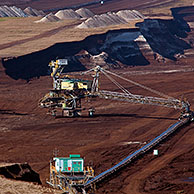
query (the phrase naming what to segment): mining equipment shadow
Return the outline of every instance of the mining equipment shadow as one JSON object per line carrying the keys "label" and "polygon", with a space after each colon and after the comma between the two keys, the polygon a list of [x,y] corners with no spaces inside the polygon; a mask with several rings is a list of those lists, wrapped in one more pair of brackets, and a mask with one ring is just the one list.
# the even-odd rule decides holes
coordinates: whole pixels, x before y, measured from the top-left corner
{"label": "mining equipment shadow", "polygon": [[[85,71],[86,67],[80,62],[79,57],[76,56],[80,51],[85,50],[92,55],[97,55],[103,52],[107,52],[110,59],[113,59],[119,61],[125,65],[130,66],[143,66],[151,64],[144,56],[134,39],[132,42],[134,49],[129,51],[128,45],[122,45],[122,51],[118,54],[122,56],[115,56],[116,53],[112,51],[112,46],[105,48],[102,47],[106,42],[108,36],[116,36],[123,33],[132,32],[139,32],[138,28],[134,29],[127,29],[111,30],[105,33],[93,35],[91,35],[80,41],[68,42],[57,43],[45,49],[39,51],[16,57],[12,57],[2,58],[2,63],[4,68],[7,75],[16,80],[20,79],[29,80],[33,78],[37,78],[41,76],[47,76],[49,69],[48,65],[51,60],[55,60],[57,58],[66,58],[68,61],[68,65],[64,71],[67,72],[72,72]],[[136,56],[126,57],[125,53],[133,52],[138,53],[138,57]]]}
{"label": "mining equipment shadow", "polygon": [[[134,114],[95,114],[92,116],[93,118],[104,117],[126,117],[141,118],[153,119],[166,120],[177,120],[177,118],[162,117],[158,116],[149,116]],[[80,116],[86,118],[87,118],[91,116]]]}
{"label": "mining equipment shadow", "polygon": [[114,113],[116,114],[95,114],[92,116],[80,115],[75,117],[63,116],[58,115],[53,118],[58,119],[74,118],[93,118],[108,117],[108,118],[115,117],[122,117],[120,118],[125,117],[140,118],[150,119],[163,120],[171,120],[175,121],[178,119],[176,118],[163,117],[159,116],[149,116],[134,114],[126,114],[128,113],[124,114],[125,113],[120,114]]}
{"label": "mining equipment shadow", "polygon": [[1,110],[0,108],[0,114],[11,115],[25,116],[30,115],[26,113],[18,113],[14,111],[10,110]]}
{"label": "mining equipment shadow", "polygon": [[[174,132],[168,136],[168,137],[161,141],[159,145],[155,145],[154,147],[144,154],[142,154],[137,157],[132,161],[130,163],[123,166],[118,170],[113,173],[114,174],[110,174],[104,179],[103,179],[96,183],[96,189],[98,189],[111,180],[117,177],[123,173],[123,172],[127,170],[126,169],[128,170],[136,164],[138,160],[143,159],[143,157],[152,153],[153,151],[153,149],[158,148],[162,145],[161,144],[166,142],[170,140],[176,135],[180,132],[180,130],[190,125],[191,122],[188,122],[188,123],[181,127],[180,127]],[[150,161],[154,160],[155,158],[154,156]],[[159,157],[163,155],[164,155],[164,153],[159,156],[157,157]],[[88,188],[88,190],[86,191],[88,191],[92,188]],[[185,133],[189,130],[191,129],[188,129]],[[135,173],[134,171],[132,174]]]}

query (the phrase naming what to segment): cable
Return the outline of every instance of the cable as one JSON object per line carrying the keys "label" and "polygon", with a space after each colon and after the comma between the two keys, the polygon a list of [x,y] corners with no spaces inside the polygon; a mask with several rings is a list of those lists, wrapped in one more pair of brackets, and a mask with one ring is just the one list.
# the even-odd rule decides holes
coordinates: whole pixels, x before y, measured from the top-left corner
{"label": "cable", "polygon": [[111,77],[105,72],[102,70],[102,73],[111,81],[120,89],[126,94],[133,96],[135,96],[127,90],[115,80]]}
{"label": "cable", "polygon": [[157,91],[153,89],[138,83],[134,81],[130,80],[126,78],[122,78],[124,77],[118,75],[114,73],[103,69],[103,71],[104,71],[110,74],[120,78],[121,79],[122,79],[133,84],[142,88],[158,95],[166,98],[171,99],[178,100],[161,92]]}

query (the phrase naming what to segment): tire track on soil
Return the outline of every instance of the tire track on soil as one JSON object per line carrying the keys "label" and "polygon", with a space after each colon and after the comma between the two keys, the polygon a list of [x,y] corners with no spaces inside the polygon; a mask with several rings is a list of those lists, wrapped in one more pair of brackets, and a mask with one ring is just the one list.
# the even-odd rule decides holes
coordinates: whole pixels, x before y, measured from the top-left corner
{"label": "tire track on soil", "polygon": [[73,24],[62,26],[59,27],[45,32],[41,34],[33,36],[33,37],[28,38],[20,40],[12,41],[14,42],[7,43],[0,45],[0,50],[1,50],[12,47],[18,45],[24,44],[24,43],[32,41],[43,38],[48,37],[49,37],[56,34],[61,31],[65,29],[73,27],[77,25],[81,24],[80,20],[79,22]]}

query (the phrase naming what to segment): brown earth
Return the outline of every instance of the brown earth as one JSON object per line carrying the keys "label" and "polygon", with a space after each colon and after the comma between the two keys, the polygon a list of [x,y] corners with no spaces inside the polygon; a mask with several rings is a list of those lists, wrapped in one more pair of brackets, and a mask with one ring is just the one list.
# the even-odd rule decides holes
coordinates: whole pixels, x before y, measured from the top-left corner
{"label": "brown earth", "polygon": [[74,27],[81,23],[82,22],[78,21],[72,22],[72,20],[70,24],[66,23],[66,24],[59,27],[55,27],[55,28],[44,32],[34,36],[27,38],[6,43],[0,45],[0,50],[4,50],[4,49],[18,45],[24,44],[24,43],[32,41],[43,38],[46,38],[54,35],[65,29]]}
{"label": "brown earth", "polygon": [[29,182],[33,182],[39,184],[41,184],[41,182],[38,174],[34,171],[32,169],[29,164],[25,163],[24,164],[20,164],[14,163],[16,164],[1,165],[0,163],[0,175],[4,176],[3,177],[17,180],[21,180]]}
{"label": "brown earth", "polygon": [[[169,8],[173,7],[184,6],[191,6],[193,2],[193,0],[162,0],[164,1],[156,0],[143,0],[145,1],[139,0],[109,0],[107,1],[105,0],[103,6],[99,3],[93,5],[87,6],[86,7],[90,9],[95,13],[97,14],[106,12],[111,11],[117,11],[123,9],[136,9],[139,11],[141,11],[146,14],[169,15],[170,13]],[[24,9],[25,8],[29,6],[33,8],[44,10],[55,9],[57,10],[63,8],[67,7],[78,6],[87,3],[92,2],[94,1],[84,0],[74,0],[70,1],[52,0],[41,0],[37,1],[31,0],[5,0],[7,1],[0,2],[0,6],[3,5],[15,5]]]}
{"label": "brown earth", "polygon": [[0,18],[0,56],[2,57],[19,56],[31,53],[45,49],[57,43],[67,42],[78,41],[85,39],[89,35],[105,33],[109,30],[116,29],[123,29],[127,28],[130,23],[131,28],[135,28],[135,22],[133,21],[128,24],[112,26],[105,28],[86,29],[86,30],[75,28],[75,26],[81,22],[77,20],[64,20],[59,22],[41,23],[35,23],[39,18],[4,18],[1,20]]}
{"label": "brown earth", "polygon": [[[59,118],[55,119],[46,114],[46,110],[40,109],[37,105],[39,100],[51,87],[51,81],[50,77],[42,77],[39,79],[35,79],[27,83],[21,80],[16,81],[11,79],[4,74],[3,68],[1,65],[0,102],[1,106],[0,117],[1,144],[0,151],[2,158],[0,162],[28,162],[36,172],[40,174],[42,184],[49,176],[49,161],[53,154],[53,150],[59,150],[59,156],[66,156],[71,153],[79,153],[86,158],[86,164],[93,164],[96,174],[100,173],[118,162],[133,151],[142,146],[140,145],[133,146],[124,144],[124,142],[135,141],[145,142],[149,141],[166,129],[171,124],[175,122],[179,114],[178,112],[170,109],[150,106],[134,105],[112,101],[98,100],[92,103],[96,108],[96,116],[92,118],[88,118],[86,113],[83,113],[83,117],[77,118]],[[158,148],[160,154],[158,158],[154,158],[151,153],[131,165],[115,178],[103,185],[97,193],[140,193],[149,191],[153,181],[143,184],[154,172],[162,176],[160,169],[167,171],[173,171],[169,175],[173,174],[177,168],[171,168],[171,164],[176,157],[179,162],[177,167],[181,170],[187,161],[182,162],[178,159],[185,153],[192,152],[194,147],[192,130],[193,124],[184,128]],[[192,106],[194,102],[193,81],[193,72],[179,73],[161,73],[142,75],[130,75],[130,78],[151,87],[167,94],[178,98],[187,97]],[[166,191],[163,189],[159,193],[174,193],[175,190],[184,189],[192,194],[193,184],[185,182],[180,185],[180,181],[186,176],[186,174],[178,180],[174,180],[175,187]],[[115,90],[105,78],[101,85],[102,87],[110,90]],[[133,86],[129,85],[130,91],[139,94],[148,94]],[[189,168],[194,170],[192,165],[193,159],[188,157]],[[171,183],[172,176],[169,176],[166,181]],[[157,186],[155,190],[147,193],[158,193]],[[140,73],[144,73],[140,70],[136,69]],[[190,172],[189,177],[194,175]]]}
{"label": "brown earth", "polygon": [[[141,144],[131,145],[125,143],[132,141],[148,142],[165,130],[170,125],[176,122],[179,115],[179,111],[166,108],[143,105],[134,105],[115,101],[97,100],[91,103],[96,109],[96,115],[92,118],[87,117],[86,111],[80,118],[53,118],[46,114],[46,110],[38,108],[38,102],[41,97],[51,89],[52,81],[49,76],[45,76],[28,81],[22,80],[14,80],[5,74],[5,68],[0,64],[0,141],[0,162],[7,163],[23,163],[28,162],[36,172],[40,174],[41,182],[45,185],[45,181],[49,176],[49,161],[56,150],[59,150],[58,156],[66,156],[71,153],[80,153],[85,159],[85,164],[92,164],[95,170],[96,175],[117,163],[133,151],[141,147]],[[159,151],[159,157],[154,157],[151,152],[147,154],[117,174],[114,178],[102,183],[99,188],[95,193],[116,193],[138,194],[142,193],[159,194],[174,194],[182,192],[189,194],[193,194],[194,189],[194,185],[189,177],[194,177],[194,135],[193,130],[194,126],[192,122],[189,126],[184,127],[157,147]],[[165,64],[158,63],[150,57],[151,64],[144,67],[129,67],[115,72],[164,93],[177,98],[187,98],[194,110],[193,69],[193,57],[191,56],[175,62],[169,62]],[[146,95],[153,95],[134,86],[122,82],[132,93]],[[103,77],[100,84],[102,89],[107,89],[113,91],[118,90]],[[188,35],[193,37],[193,31]],[[179,72],[174,72],[171,70],[179,70]],[[187,51],[192,52],[193,48]],[[10,54],[6,50],[5,54]],[[0,187],[3,192],[4,188]]]}
{"label": "brown earth", "polygon": [[4,178],[0,176],[0,188],[1,194],[12,194],[16,193],[35,194],[61,194],[62,192],[58,190],[56,190],[32,183],[21,181],[16,181],[9,179]]}

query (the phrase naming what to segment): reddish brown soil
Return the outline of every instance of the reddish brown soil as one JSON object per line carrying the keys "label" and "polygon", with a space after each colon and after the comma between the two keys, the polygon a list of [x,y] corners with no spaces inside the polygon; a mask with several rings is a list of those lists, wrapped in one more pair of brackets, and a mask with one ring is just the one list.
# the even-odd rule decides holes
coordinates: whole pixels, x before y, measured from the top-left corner
{"label": "reddish brown soil", "polygon": [[1,50],[11,47],[18,45],[24,44],[24,43],[39,39],[52,36],[53,35],[65,29],[66,29],[77,26],[78,25],[82,22],[79,21],[74,21],[76,22],[72,22],[73,24],[66,25],[58,27],[54,29],[50,30],[38,35],[36,35],[32,37],[20,40],[15,41],[8,43],[4,44],[0,44],[0,50]]}
{"label": "reddish brown soil", "polygon": [[[98,174],[114,165],[130,153],[142,145],[123,145],[124,142],[135,141],[149,141],[166,129],[171,124],[175,122],[180,112],[171,109],[156,107],[145,105],[133,105],[114,101],[98,100],[92,103],[97,109],[95,118],[88,118],[84,112],[83,117],[77,118],[59,118],[55,119],[46,114],[46,110],[40,109],[37,104],[39,99],[51,88],[51,81],[50,77],[43,77],[31,81],[27,83],[21,80],[15,81],[5,75],[3,67],[1,65],[0,102],[0,121],[1,119],[0,129],[1,133],[0,138],[1,141],[0,150],[1,157],[0,162],[28,162],[32,167],[36,171],[40,174],[41,180],[44,183],[49,176],[49,161],[53,154],[53,150],[58,149],[60,156],[66,156],[71,153],[79,153],[85,157],[86,164],[93,164],[96,174]],[[194,145],[193,141],[194,135],[192,131],[193,123],[189,126],[184,128],[158,148],[160,154],[158,158],[153,157],[151,153],[136,162],[124,170],[116,177],[102,186],[97,193],[116,193],[121,192],[130,194],[146,192],[151,193],[155,193],[159,191],[154,178],[159,176],[163,178],[163,171],[168,171],[168,177],[162,180],[170,184],[178,167],[181,172],[187,161],[190,169],[194,170],[193,161],[192,157],[187,157],[185,163],[181,162],[184,153],[193,153]],[[129,77],[134,80],[178,98],[182,96],[187,97],[191,104],[194,105],[193,76],[193,72],[186,73],[162,74],[134,75]],[[174,187],[166,191],[164,187],[159,193],[174,193],[175,190],[185,189],[188,193],[192,194],[193,184],[185,182],[180,184],[181,177],[173,181]],[[134,93],[152,95],[133,86],[129,85],[130,91]],[[105,79],[100,87],[111,90],[115,90],[113,86]],[[171,168],[171,164],[176,157],[177,168]],[[193,171],[190,170],[188,174],[182,176],[194,176]],[[155,190],[150,190],[153,186]],[[156,175],[151,174],[156,173]]]}
{"label": "reddish brown soil", "polygon": [[[87,117],[86,112],[83,112],[83,116],[79,118],[59,118],[55,119],[46,114],[46,110],[38,108],[38,101],[51,87],[52,83],[51,78],[47,76],[32,80],[28,82],[21,80],[14,80],[6,75],[2,64],[0,64],[0,75],[1,79],[0,86],[0,162],[9,163],[28,162],[36,172],[40,174],[41,181],[44,183],[49,176],[49,161],[53,155],[53,150],[59,150],[58,156],[66,156],[71,153],[80,153],[85,159],[85,164],[92,164],[97,174],[113,166],[133,151],[143,145],[124,145],[123,142],[135,141],[148,142],[162,132],[170,125],[176,122],[179,115],[178,111],[166,108],[143,105],[134,105],[115,101],[97,100],[91,103],[96,107],[96,116],[92,118]],[[151,152],[133,163],[126,168],[109,181],[102,183],[96,193],[116,193],[137,194],[141,193],[160,194],[174,194],[182,192],[189,194],[193,194],[194,188],[193,182],[188,181],[188,177],[194,177],[194,135],[193,130],[194,126],[192,122],[190,125],[181,129],[171,137],[157,147],[159,151],[159,157],[154,157]],[[127,68],[117,73],[126,73],[124,76],[132,79],[174,97],[179,98],[186,97],[189,101],[194,109],[194,83],[193,71],[189,72],[171,73],[154,73],[142,74],[146,71],[176,69],[186,69],[188,66],[193,68],[193,58],[190,57],[175,63],[160,64],[152,63],[146,67]],[[132,93],[146,95],[154,95],[128,84],[127,87]],[[106,79],[102,78],[101,88],[116,91],[115,87],[109,83]],[[131,75],[130,71],[138,71]]]}
{"label": "reddish brown soil", "polygon": [[[158,7],[161,3],[163,7],[167,4],[171,4],[175,2],[174,1],[164,0],[162,2],[159,0],[143,0],[145,1],[139,0],[108,0],[107,2],[106,0],[102,6],[100,3],[88,6],[86,7],[97,13],[102,13],[110,11],[117,11],[123,9],[133,9],[142,10],[149,7],[151,8],[154,7]],[[52,0],[45,0],[35,1],[31,0],[27,1],[23,0],[17,0],[15,1],[11,0],[7,0],[5,4],[5,2],[0,2],[0,6],[3,5],[14,5],[18,6],[22,8],[27,8],[25,7],[30,6],[34,8],[44,10],[55,9],[59,9],[67,7],[78,6],[82,4],[88,3],[94,1],[88,0],[74,0],[70,1]]]}
{"label": "reddish brown soil", "polygon": [[84,3],[90,2],[90,0],[73,0],[69,1],[59,0],[40,0],[36,1],[32,0],[24,1],[26,0],[6,0],[6,2],[1,2],[0,5],[16,5],[22,8],[26,8],[26,7],[30,6],[34,8],[43,10],[48,9],[56,8],[60,7],[71,6]]}

